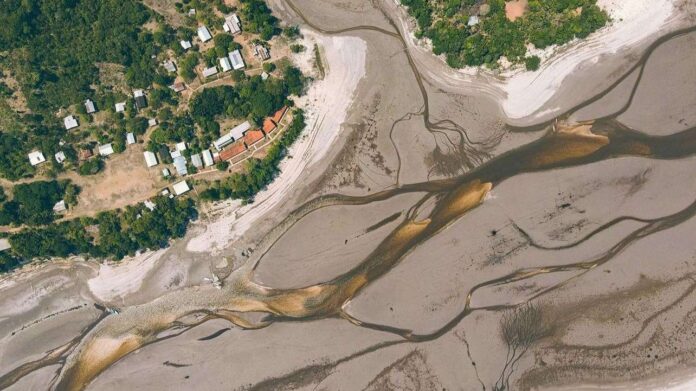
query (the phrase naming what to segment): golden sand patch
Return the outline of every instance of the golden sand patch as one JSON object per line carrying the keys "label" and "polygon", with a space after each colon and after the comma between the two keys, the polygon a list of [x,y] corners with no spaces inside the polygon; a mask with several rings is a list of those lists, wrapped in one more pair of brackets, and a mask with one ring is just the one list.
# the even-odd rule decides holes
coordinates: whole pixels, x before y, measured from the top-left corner
{"label": "golden sand patch", "polygon": [[506,1],[505,6],[506,18],[513,22],[517,19],[523,16],[527,9],[528,1],[526,0],[515,0],[511,1]]}

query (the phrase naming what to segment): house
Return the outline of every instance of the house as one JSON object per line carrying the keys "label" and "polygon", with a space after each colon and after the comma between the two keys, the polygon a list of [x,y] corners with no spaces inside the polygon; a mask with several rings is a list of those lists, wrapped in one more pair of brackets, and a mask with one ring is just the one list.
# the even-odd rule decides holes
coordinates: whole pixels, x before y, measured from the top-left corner
{"label": "house", "polygon": [[202,153],[203,160],[205,167],[211,166],[214,164],[214,160],[212,155],[210,151],[206,149]]}
{"label": "house", "polygon": [[10,239],[4,238],[0,238],[0,251],[4,251],[10,249],[11,247],[9,240]]}
{"label": "house", "polygon": [[183,151],[187,149],[186,143],[182,141],[176,144],[176,149],[179,151]]}
{"label": "house", "polygon": [[[161,191],[161,195],[166,196],[170,194],[170,192],[168,188],[165,188]],[[164,169],[163,171],[163,175],[165,171],[167,172],[167,176],[169,176],[169,171],[168,169]]]}
{"label": "house", "polygon": [[107,143],[109,144],[104,144],[99,146],[98,149],[99,154],[102,156],[108,156],[114,153],[113,147],[111,143]]}
{"label": "house", "polygon": [[234,128],[227,134],[221,137],[217,140],[213,142],[214,147],[219,151],[227,145],[242,137],[244,132],[245,132],[251,128],[251,124],[247,121],[239,125]]}
{"label": "house", "polygon": [[67,209],[66,205],[64,200],[59,200],[53,207],[53,212],[58,213],[60,213],[66,211]]}
{"label": "house", "polygon": [[54,157],[57,163],[62,163],[66,160],[66,156],[64,152],[62,151],[60,151],[56,153],[55,152]]}
{"label": "house", "polygon": [[275,112],[272,118],[272,120],[277,124],[275,125],[279,125],[283,117],[287,110],[287,108],[288,107],[284,106],[282,108]]}
{"label": "house", "polygon": [[223,24],[223,30],[233,35],[241,33],[241,25],[240,20],[237,15],[233,13],[234,14],[227,15]]}
{"label": "house", "polygon": [[222,69],[222,72],[226,72],[231,70],[232,68],[229,58],[225,57],[219,59],[219,62]]}
{"label": "house", "polygon": [[191,155],[191,162],[194,167],[199,168],[203,167],[203,162],[201,158],[201,155],[197,153],[198,154]]}
{"label": "house", "polygon": [[90,149],[81,149],[78,154],[78,155],[79,160],[86,160],[91,157],[93,156],[93,151]]}
{"label": "house", "polygon": [[171,60],[167,60],[163,62],[163,66],[167,71],[172,73],[176,72],[177,69],[175,63]]}
{"label": "house", "polygon": [[245,144],[249,147],[252,145],[265,138],[265,135],[263,131],[256,129],[254,130],[250,130],[245,133],[243,139]]}
{"label": "house", "polygon": [[197,33],[199,38],[202,42],[206,42],[213,38],[212,37],[209,31],[206,26],[202,26],[198,28]]}
{"label": "house", "polygon": [[182,182],[175,183],[172,187],[175,195],[180,195],[190,191],[190,189],[186,181],[180,181]]}
{"label": "house", "polygon": [[268,80],[269,75],[266,71],[262,72],[261,77],[263,81],[264,79],[264,82],[267,78]]}
{"label": "house", "polygon": [[228,53],[228,56],[232,64],[233,68],[233,69],[237,70],[241,69],[245,67],[244,61],[242,57],[241,53],[238,49]]}
{"label": "house", "polygon": [[143,90],[139,89],[140,90],[134,90],[133,97],[134,95],[135,104],[137,109],[139,110],[144,108],[147,107],[147,102]]}
{"label": "house", "polygon": [[136,142],[134,134],[132,132],[128,132],[126,136],[126,141],[127,145],[130,145],[135,143]]}
{"label": "house", "polygon": [[182,156],[181,152],[177,149],[174,150],[169,152],[172,159],[174,159]]}
{"label": "house", "polygon": [[170,170],[168,168],[164,168],[162,171],[162,175],[164,178],[168,178],[171,174]]}
{"label": "house", "polygon": [[178,93],[186,89],[186,85],[183,82],[174,83],[174,84],[168,87],[171,88],[171,89]]}
{"label": "house", "polygon": [[265,118],[263,124],[262,128],[265,133],[267,134],[274,130],[276,127],[276,125],[271,118]]}
{"label": "house", "polygon": [[144,206],[151,211],[154,211],[156,204],[153,202],[149,200],[145,200],[144,202]]}
{"label": "house", "polygon": [[188,12],[188,16],[192,17],[196,15],[196,9],[194,8],[190,8]]}
{"label": "house", "polygon": [[210,77],[218,73],[218,71],[216,67],[214,65],[213,67],[207,68],[203,70],[202,74],[204,78]]}
{"label": "house", "polygon": [[34,151],[30,153],[29,152],[28,157],[31,165],[34,166],[45,162],[46,160],[42,152],[38,151]]}
{"label": "house", "polygon": [[188,174],[188,172],[186,164],[186,159],[182,156],[178,156],[173,159],[173,162],[176,170],[179,175],[183,176]]}
{"label": "house", "polygon": [[236,142],[226,149],[220,152],[220,159],[224,161],[231,159],[241,154],[246,151],[246,145],[242,142]]}
{"label": "house", "polygon": [[126,102],[120,102],[115,104],[115,111],[118,113],[125,112]]}
{"label": "house", "polygon": [[145,161],[148,168],[151,167],[156,166],[158,163],[157,157],[156,157],[155,153],[149,151],[145,151],[144,154]]}
{"label": "house", "polygon": [[153,118],[149,119],[148,120],[148,126],[151,127],[156,126],[158,122],[157,123],[157,119]]}
{"label": "house", "polygon": [[180,46],[185,50],[187,50],[191,48],[192,46],[191,42],[187,40],[181,40],[180,42]]}
{"label": "house", "polygon": [[78,122],[76,118],[72,115],[70,115],[64,118],[64,125],[67,131],[68,130],[78,127]]}
{"label": "house", "polygon": [[265,46],[257,44],[254,48],[255,52],[255,55],[259,57],[263,60],[266,60],[270,58],[270,54],[268,49]]}
{"label": "house", "polygon": [[470,27],[474,26],[478,24],[479,24],[480,20],[478,16],[473,15],[469,17],[467,24]]}
{"label": "house", "polygon": [[86,111],[87,114],[91,114],[96,112],[96,110],[95,105],[93,101],[89,99],[87,99],[84,103]]}

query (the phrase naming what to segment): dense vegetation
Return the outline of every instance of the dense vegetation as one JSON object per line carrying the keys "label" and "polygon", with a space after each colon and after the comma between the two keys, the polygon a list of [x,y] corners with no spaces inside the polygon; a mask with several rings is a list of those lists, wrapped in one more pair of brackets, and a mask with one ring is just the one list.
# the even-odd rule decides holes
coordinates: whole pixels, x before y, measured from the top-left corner
{"label": "dense vegetation", "polygon": [[212,186],[201,193],[201,198],[205,200],[219,200],[229,198],[243,199],[248,202],[260,191],[270,184],[279,172],[279,165],[282,159],[286,156],[288,148],[296,141],[305,127],[304,113],[298,108],[293,114],[293,121],[280,138],[269,147],[267,154],[263,159],[252,158],[247,160],[244,172],[234,174],[222,181],[218,181]]}
{"label": "dense vegetation", "polygon": [[[485,1],[465,0],[432,1],[426,0],[402,0],[409,12],[417,21],[419,28],[418,35],[432,39],[434,54],[445,54],[449,65],[455,67],[487,65],[494,68],[502,55],[512,62],[523,62],[527,51],[526,45],[532,43],[537,49],[556,44],[563,44],[577,37],[582,39],[608,22],[608,15],[596,5],[596,0],[530,0],[525,14],[513,22],[505,16],[505,0],[489,0]],[[479,14],[480,23],[469,26],[469,16]]]}
{"label": "dense vegetation", "polygon": [[196,217],[197,213],[192,200],[185,198],[172,199],[164,196],[159,196],[152,200],[156,205],[152,212],[142,204],[126,207],[125,209],[102,212],[94,218],[75,219],[38,228],[28,228],[10,236],[11,249],[6,259],[0,257],[0,263],[12,263],[19,259],[28,260],[39,257],[63,257],[80,254],[98,257],[110,257],[118,259],[144,249],[158,249],[167,246],[170,239],[183,236],[190,221]]}
{"label": "dense vegetation", "polygon": [[57,181],[37,181],[29,183],[24,183],[15,185],[12,192],[14,197],[9,201],[5,201],[5,196],[3,191],[3,201],[0,210],[0,225],[7,225],[11,224],[16,225],[24,224],[29,225],[43,225],[50,224],[55,218],[55,214],[53,210],[54,205],[61,200],[65,200],[68,205],[75,203],[77,194],[80,190],[68,181]]}
{"label": "dense vegetation", "polygon": [[279,34],[281,31],[278,25],[278,20],[272,15],[271,11],[263,0],[240,0],[241,5],[242,5],[240,14],[244,22],[244,29],[251,32],[260,34],[262,40],[269,40],[275,35]]}

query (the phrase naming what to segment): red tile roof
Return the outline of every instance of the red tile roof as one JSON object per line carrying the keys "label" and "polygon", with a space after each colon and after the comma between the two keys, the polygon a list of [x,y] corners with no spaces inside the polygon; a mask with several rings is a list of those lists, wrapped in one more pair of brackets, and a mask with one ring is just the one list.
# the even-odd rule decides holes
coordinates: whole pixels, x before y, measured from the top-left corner
{"label": "red tile roof", "polygon": [[222,151],[221,151],[219,155],[221,160],[228,160],[242,153],[246,150],[246,145],[241,142],[235,142],[230,146]]}
{"label": "red tile roof", "polygon": [[79,152],[79,159],[82,160],[88,159],[89,157],[93,156],[93,152],[89,149],[81,149]]}
{"label": "red tile roof", "polygon": [[277,124],[279,123],[286,111],[288,107],[284,106],[273,115],[272,120]]}
{"label": "red tile roof", "polygon": [[271,118],[266,118],[263,123],[263,131],[267,133],[268,133],[272,131],[276,128],[276,124],[273,122]]}
{"label": "red tile roof", "polygon": [[257,142],[261,140],[265,137],[265,133],[260,130],[256,129],[252,130],[248,130],[244,135],[244,141],[247,146],[250,146]]}

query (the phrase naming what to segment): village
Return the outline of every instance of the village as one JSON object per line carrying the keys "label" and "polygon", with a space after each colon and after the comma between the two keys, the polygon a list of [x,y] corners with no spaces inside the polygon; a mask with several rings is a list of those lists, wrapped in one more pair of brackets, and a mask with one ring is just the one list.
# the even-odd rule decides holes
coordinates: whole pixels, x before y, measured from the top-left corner
{"label": "village", "polygon": [[[77,152],[79,161],[83,164],[93,159],[104,160],[107,165],[111,163],[108,158],[133,149],[142,151],[142,163],[157,190],[150,189],[145,195],[141,190],[137,196],[112,205],[117,207],[136,202],[143,202],[147,208],[153,209],[155,204],[151,201],[152,197],[159,195],[170,197],[181,196],[193,190],[196,184],[206,187],[206,181],[223,178],[227,174],[241,170],[243,162],[252,157],[263,157],[264,151],[281,133],[289,121],[284,121],[289,107],[283,106],[257,125],[247,120],[237,124],[226,130],[206,148],[191,149],[186,141],[175,142],[166,150],[151,151],[146,148],[150,136],[159,124],[157,117],[147,118],[147,129],[141,136],[131,132],[125,133],[123,142],[126,150],[116,148],[116,142],[108,142],[91,147],[82,147]],[[288,54],[287,48],[279,48],[280,55],[271,57],[270,43],[258,41],[251,33],[244,36],[244,26],[236,12],[224,16],[224,21],[220,26],[210,27],[201,24],[190,39],[181,39],[179,44],[184,53],[196,49],[201,52],[210,49],[216,35],[237,37],[248,45],[228,52],[226,56],[218,58],[215,65],[197,64],[195,69],[197,76],[191,83],[187,83],[179,75],[169,87],[174,92],[181,95],[185,103],[195,93],[209,86],[232,84],[232,72],[244,72],[249,75],[260,75],[263,81],[272,76],[263,69],[271,70],[276,67],[262,66]],[[148,90],[135,89],[127,100],[116,102],[111,109],[117,114],[123,114],[131,108],[140,116],[148,112]],[[40,150],[36,149],[27,155],[30,165],[37,168],[52,158],[59,164],[66,162],[66,153],[61,150],[48,157]],[[97,210],[82,211],[79,207],[71,211],[62,199],[54,205],[53,211],[65,218],[94,214]],[[82,122],[77,114],[69,114],[62,118],[66,131],[79,131]],[[161,66],[169,73],[176,74],[178,70],[177,59],[169,57],[161,61]],[[98,116],[100,110],[92,99],[86,99],[83,104],[85,115]],[[190,9],[188,15],[195,16],[195,9]],[[114,191],[124,191],[122,187]]]}

